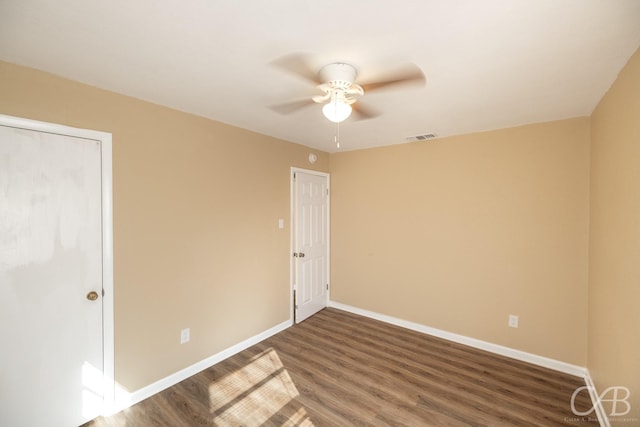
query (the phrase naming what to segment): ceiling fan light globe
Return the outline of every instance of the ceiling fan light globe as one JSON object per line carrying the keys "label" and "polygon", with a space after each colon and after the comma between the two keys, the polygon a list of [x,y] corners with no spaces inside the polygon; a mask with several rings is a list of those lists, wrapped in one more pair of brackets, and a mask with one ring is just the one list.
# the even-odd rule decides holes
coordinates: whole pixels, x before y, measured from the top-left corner
{"label": "ceiling fan light globe", "polygon": [[325,104],[322,110],[325,117],[329,120],[335,123],[339,123],[347,119],[350,115],[352,111],[352,107],[344,102],[335,101]]}

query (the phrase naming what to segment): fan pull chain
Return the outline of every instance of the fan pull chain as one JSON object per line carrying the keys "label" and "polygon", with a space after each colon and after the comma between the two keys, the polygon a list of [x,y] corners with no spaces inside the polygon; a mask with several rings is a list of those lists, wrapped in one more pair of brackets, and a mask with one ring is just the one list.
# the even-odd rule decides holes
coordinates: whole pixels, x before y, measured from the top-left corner
{"label": "fan pull chain", "polygon": [[339,141],[340,133],[339,122],[337,122],[336,125],[336,132],[334,137],[334,141],[336,144],[336,146],[339,150],[340,146],[340,139]]}

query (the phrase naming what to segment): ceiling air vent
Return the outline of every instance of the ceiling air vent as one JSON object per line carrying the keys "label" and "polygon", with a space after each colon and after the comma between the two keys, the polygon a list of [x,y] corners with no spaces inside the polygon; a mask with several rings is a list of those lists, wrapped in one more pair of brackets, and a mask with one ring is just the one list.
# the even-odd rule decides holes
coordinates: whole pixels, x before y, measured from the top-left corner
{"label": "ceiling air vent", "polygon": [[418,135],[405,138],[407,142],[421,141],[426,140],[433,139],[437,137],[437,135],[433,133]]}

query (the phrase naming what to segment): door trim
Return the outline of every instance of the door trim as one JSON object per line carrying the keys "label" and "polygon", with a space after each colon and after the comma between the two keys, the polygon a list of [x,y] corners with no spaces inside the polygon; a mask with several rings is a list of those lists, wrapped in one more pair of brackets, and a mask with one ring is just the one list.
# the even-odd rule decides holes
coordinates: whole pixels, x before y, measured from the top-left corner
{"label": "door trim", "polygon": [[329,287],[327,291],[327,306],[331,299],[330,297],[331,287],[330,264],[330,198],[331,200],[330,174],[323,172],[295,167],[291,167],[290,174],[290,248],[289,252],[290,274],[290,295],[289,300],[291,326],[295,324],[295,296],[294,292],[295,276],[295,265],[293,256],[295,240],[295,225],[294,221],[295,209],[295,191],[294,174],[298,172],[325,177],[327,181],[327,188],[329,192],[329,196],[327,199],[327,233],[326,237],[327,245],[327,265],[326,276]]}
{"label": "door trim", "polygon": [[57,124],[9,116],[0,114],[0,125],[47,133],[58,134],[94,140],[100,142],[101,151],[102,229],[102,283],[104,294],[102,299],[103,309],[103,353],[104,399],[103,414],[109,414],[113,411],[115,398],[114,345],[114,318],[113,265],[113,234],[112,183],[112,133],[76,128]]}

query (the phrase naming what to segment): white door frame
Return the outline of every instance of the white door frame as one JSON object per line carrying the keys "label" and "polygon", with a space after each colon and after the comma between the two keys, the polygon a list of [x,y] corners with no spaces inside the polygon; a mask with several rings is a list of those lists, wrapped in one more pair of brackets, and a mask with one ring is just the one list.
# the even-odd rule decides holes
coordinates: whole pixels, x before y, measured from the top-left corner
{"label": "white door frame", "polygon": [[0,125],[35,131],[64,135],[94,140],[100,142],[101,151],[102,213],[102,283],[104,294],[102,298],[103,312],[103,363],[104,385],[104,403],[103,414],[110,414],[114,408],[115,398],[114,355],[114,314],[113,269],[113,225],[112,202],[112,134],[104,132],[70,127],[62,125],[9,116],[0,114]]}
{"label": "white door frame", "polygon": [[[330,174],[328,173],[294,167],[291,167],[290,176],[290,249],[289,253],[290,267],[290,296],[289,300],[290,314],[290,321],[292,325],[295,324],[295,298],[294,294],[295,276],[295,263],[293,253],[296,249],[295,246],[295,225],[294,221],[295,209],[295,189],[294,174],[298,172],[303,173],[326,177],[327,181],[327,187],[329,191],[329,195],[331,194],[330,183]],[[327,244],[327,267],[326,275],[329,288],[327,291],[327,305],[330,300],[331,285],[330,268],[330,196],[327,199],[327,234],[326,238]]]}

